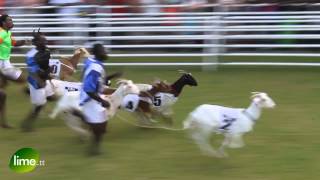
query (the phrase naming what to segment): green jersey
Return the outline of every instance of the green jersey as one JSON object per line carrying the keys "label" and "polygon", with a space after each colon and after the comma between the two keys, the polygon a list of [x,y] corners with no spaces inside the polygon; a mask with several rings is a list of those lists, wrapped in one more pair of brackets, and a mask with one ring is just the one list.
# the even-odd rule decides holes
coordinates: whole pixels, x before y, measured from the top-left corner
{"label": "green jersey", "polygon": [[12,44],[11,31],[7,31],[1,28],[0,29],[0,38],[2,42],[1,44],[0,42],[0,60],[8,60],[10,59]]}

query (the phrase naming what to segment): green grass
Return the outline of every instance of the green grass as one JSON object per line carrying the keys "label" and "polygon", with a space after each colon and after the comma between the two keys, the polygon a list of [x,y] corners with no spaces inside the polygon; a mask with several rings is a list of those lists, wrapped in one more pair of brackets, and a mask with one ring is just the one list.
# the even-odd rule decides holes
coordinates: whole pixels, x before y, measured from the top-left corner
{"label": "green grass", "polygon": [[[86,179],[133,180],[210,180],[214,179],[225,180],[314,180],[319,179],[320,171],[320,140],[320,119],[319,102],[320,94],[319,69],[315,68],[240,68],[221,68],[217,71],[204,72],[199,69],[188,69],[199,80],[199,86],[194,88],[186,87],[175,107],[174,127],[181,128],[181,123],[188,113],[197,106],[204,103],[217,104],[234,107],[248,107],[250,91],[266,91],[277,103],[276,109],[264,111],[253,131],[245,136],[246,147],[239,149],[228,149],[229,159],[210,158],[202,155],[185,133],[165,130],[149,129],[143,129],[132,126],[116,118],[110,121],[109,128],[103,143],[103,155],[95,157],[87,157],[86,152],[87,144],[80,143],[76,137],[64,124],[62,120],[51,120],[46,117],[52,108],[53,104],[49,104],[36,123],[36,131],[32,133],[21,133],[18,128],[11,130],[0,129],[0,180],[18,179],[48,180],[65,179],[71,180]],[[46,166],[37,168],[34,172],[24,174],[16,174],[8,168],[9,159],[15,151],[23,147],[32,147],[40,152],[40,159],[46,160]],[[8,118],[10,123],[16,127],[31,108],[28,97],[23,95],[19,86],[11,84],[6,90],[8,94]],[[179,75],[175,68],[117,68],[109,67],[109,73],[120,69],[125,72],[125,76],[137,82],[151,82],[155,76],[173,82]],[[218,135],[213,138],[213,144],[217,145],[222,137]],[[127,113],[121,113],[125,117],[131,118]]]}

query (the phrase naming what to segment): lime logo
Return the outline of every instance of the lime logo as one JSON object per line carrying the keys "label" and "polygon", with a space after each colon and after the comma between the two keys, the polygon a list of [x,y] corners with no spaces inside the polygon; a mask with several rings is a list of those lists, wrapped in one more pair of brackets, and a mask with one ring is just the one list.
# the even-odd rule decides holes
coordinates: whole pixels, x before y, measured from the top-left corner
{"label": "lime logo", "polygon": [[19,173],[23,173],[30,172],[34,170],[36,166],[40,165],[42,166],[44,165],[44,161],[43,160],[39,160],[39,153],[35,150],[31,148],[21,148],[23,149],[19,149],[18,151],[14,153],[10,160],[10,164],[9,165],[10,169],[14,171]]}

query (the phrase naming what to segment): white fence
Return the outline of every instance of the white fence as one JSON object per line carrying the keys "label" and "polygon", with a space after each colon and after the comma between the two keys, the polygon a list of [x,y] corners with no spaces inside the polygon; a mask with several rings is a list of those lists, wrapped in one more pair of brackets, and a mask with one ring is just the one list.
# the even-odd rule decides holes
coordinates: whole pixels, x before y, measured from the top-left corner
{"label": "white fence", "polygon": [[[110,52],[110,57],[203,57],[205,61],[201,63],[179,62],[163,63],[169,65],[240,65],[236,63],[221,63],[209,60],[222,56],[286,56],[319,57],[320,37],[320,11],[246,12],[225,12],[216,4],[205,5],[211,11],[166,13],[162,12],[152,13],[110,13],[111,8],[127,7],[125,6],[68,6],[63,8],[73,9],[75,13],[56,14],[33,12],[39,10],[54,8],[61,10],[59,6],[25,7],[19,7],[3,8],[14,18],[15,26],[13,30],[16,39],[31,38],[32,31],[40,26],[42,32],[46,33],[48,40],[54,43],[48,47],[55,49],[53,56],[68,56],[74,47],[89,46],[87,42],[98,41],[103,42]],[[23,57],[30,45],[15,49],[13,56]],[[319,65],[311,63],[291,63],[292,66],[302,66]],[[30,11],[33,13],[14,14],[15,10],[26,12]],[[150,60],[150,65],[163,65]],[[273,65],[291,65],[282,63],[273,63]],[[148,7],[169,7],[163,5],[159,6],[154,5]],[[265,6],[265,3],[251,6]],[[282,43],[289,40],[293,42],[287,43]],[[263,65],[272,65],[267,62]],[[243,63],[249,65],[254,65],[249,63]],[[146,65],[144,62],[139,65]],[[124,63],[128,65],[133,63]]]}

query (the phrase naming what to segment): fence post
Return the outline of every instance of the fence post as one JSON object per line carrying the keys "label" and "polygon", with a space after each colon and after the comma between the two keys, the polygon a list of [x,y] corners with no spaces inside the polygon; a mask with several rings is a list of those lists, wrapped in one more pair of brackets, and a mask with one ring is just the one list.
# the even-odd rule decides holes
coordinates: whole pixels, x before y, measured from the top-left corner
{"label": "fence post", "polygon": [[[212,45],[214,46],[210,47],[203,48],[203,53],[208,53],[213,55],[203,57],[202,60],[203,63],[213,63],[213,65],[203,65],[202,68],[203,71],[211,71],[216,70],[218,69],[219,59],[219,55],[221,51],[221,47],[219,46],[221,42],[221,35],[219,29],[221,29],[221,21],[222,15],[217,15],[213,18],[206,20],[206,25],[209,26],[213,26],[212,31],[205,32],[206,34],[211,36],[211,38],[207,39],[205,39],[203,43]],[[224,9],[222,3],[223,5],[222,0],[219,0],[219,1],[218,5],[214,6],[212,9],[213,15],[214,13],[215,12],[220,12]]]}

